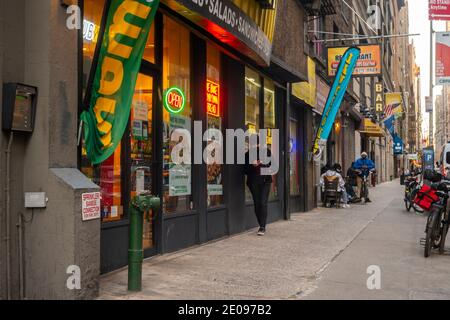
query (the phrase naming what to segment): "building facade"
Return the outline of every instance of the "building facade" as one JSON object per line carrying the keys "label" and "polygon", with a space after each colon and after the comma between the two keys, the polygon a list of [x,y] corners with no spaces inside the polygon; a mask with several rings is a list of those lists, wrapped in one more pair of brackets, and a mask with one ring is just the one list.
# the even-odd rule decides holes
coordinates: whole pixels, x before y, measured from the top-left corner
{"label": "building facade", "polygon": [[[374,82],[384,82],[387,92],[397,90],[392,74],[394,53],[392,41],[382,41],[382,75],[377,77],[355,77],[346,93],[321,161],[313,162],[312,147],[333,78],[328,74],[327,47],[348,46],[352,44],[377,44],[375,40],[348,41],[343,39],[345,34],[372,35],[360,17],[368,18],[366,5],[360,1],[350,1],[355,12],[341,1],[285,0],[220,0],[230,17],[201,1],[187,0],[162,0],[147,41],[138,76],[128,125],[120,145],[111,157],[99,165],[92,165],[88,159],[83,136],[79,135],[80,115],[86,106],[83,102],[91,84],[90,75],[101,33],[102,20],[108,0],[51,1],[45,0],[0,1],[0,79],[3,84],[25,84],[38,90],[33,132],[21,133],[2,130],[0,141],[0,186],[5,192],[0,193],[0,298],[5,299],[91,299],[98,294],[99,276],[127,265],[129,229],[129,209],[131,198],[145,190],[161,197],[161,211],[147,213],[144,222],[143,246],[146,258],[179,250],[246,231],[257,226],[252,200],[246,184],[242,164],[209,164],[175,165],[171,157],[174,146],[171,137],[176,128],[191,132],[193,146],[206,129],[214,128],[224,133],[228,129],[255,132],[260,129],[279,130],[279,169],[273,180],[269,201],[269,222],[290,218],[291,213],[310,211],[320,203],[319,176],[324,164],[339,162],[345,171],[363,151],[367,151],[378,166],[378,182],[388,181],[395,174],[392,140],[377,124],[363,114],[362,109],[373,109]],[[100,219],[83,221],[81,212],[83,193],[101,192]],[[185,98],[185,107],[178,113],[164,106],[163,96],[173,88],[180,90]],[[383,34],[392,33],[399,8],[383,2]],[[39,208],[25,207],[24,203],[30,192],[44,193],[44,205]],[[67,278],[78,271],[81,279],[81,290],[71,290],[67,285]],[[69,28],[67,23],[78,11],[68,11],[73,4],[78,4],[80,28]],[[210,136],[196,145],[203,150],[213,141]],[[274,148],[273,136],[269,134],[267,144]],[[377,127],[376,133],[367,130],[367,125]],[[8,95],[2,86],[0,100]]]}

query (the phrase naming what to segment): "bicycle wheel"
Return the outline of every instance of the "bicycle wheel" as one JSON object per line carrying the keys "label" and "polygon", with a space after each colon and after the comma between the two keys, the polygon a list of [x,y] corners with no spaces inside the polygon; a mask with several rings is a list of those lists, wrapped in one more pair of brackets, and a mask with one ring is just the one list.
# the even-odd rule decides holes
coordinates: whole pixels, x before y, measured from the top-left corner
{"label": "bicycle wheel", "polygon": [[440,217],[440,209],[436,208],[431,211],[427,221],[425,244],[424,257],[429,257],[431,253],[433,246],[434,248],[436,234],[440,231],[438,230],[439,226],[438,222]]}
{"label": "bicycle wheel", "polygon": [[404,198],[405,206],[407,211],[410,212],[410,211],[412,207],[411,197],[409,193],[410,192],[405,192],[405,200]]}
{"label": "bicycle wheel", "polygon": [[448,234],[449,224],[448,219],[449,221],[449,212],[447,212],[444,219],[444,223],[442,224],[441,231],[440,239],[439,254],[442,255],[445,253],[445,245],[447,234]]}

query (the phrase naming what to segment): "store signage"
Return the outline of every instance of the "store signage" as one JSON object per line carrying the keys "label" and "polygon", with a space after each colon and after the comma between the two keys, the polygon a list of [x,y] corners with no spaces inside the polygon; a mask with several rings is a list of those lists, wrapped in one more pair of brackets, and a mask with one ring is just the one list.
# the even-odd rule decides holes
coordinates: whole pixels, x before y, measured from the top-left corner
{"label": "store signage", "polygon": [[374,123],[371,119],[367,118],[365,118],[364,121],[364,130],[360,131],[360,133],[363,133],[371,137],[384,137],[385,135],[384,131],[383,130],[378,124]]}
{"label": "store signage", "polygon": [[316,65],[313,59],[308,56],[308,81],[296,83],[292,83],[292,94],[301,100],[302,100],[312,107],[316,106],[316,88],[317,84],[316,77]]}
{"label": "store signage", "polygon": [[429,20],[450,20],[450,0],[429,0]]}
{"label": "store signage", "polygon": [[412,154],[408,154],[407,157],[408,160],[413,160],[418,161],[419,159],[419,155],[416,153]]}
{"label": "store signage", "polygon": [[403,108],[403,104],[402,93],[398,92],[391,92],[393,93],[389,93],[385,94],[385,102],[386,106],[384,111],[385,115],[385,118],[388,119],[391,117],[395,117],[396,120],[400,117],[404,110]]}
{"label": "store signage", "polygon": [[212,116],[219,117],[220,117],[220,85],[208,79],[207,81],[206,90],[207,95],[206,99],[207,107],[207,114]]}
{"label": "store signage", "polygon": [[167,111],[173,114],[177,114],[182,112],[185,108],[186,100],[185,96],[183,92],[180,88],[176,87],[171,87],[165,91],[164,98],[164,106]]}
{"label": "store signage", "polygon": [[450,32],[437,32],[436,35],[436,84],[441,85],[450,84]]}
{"label": "store signage", "polygon": [[87,221],[96,219],[100,219],[101,215],[101,193],[99,192],[96,192],[92,193],[86,193],[82,194],[82,221]]}
{"label": "store signage", "polygon": [[395,135],[393,140],[394,144],[393,146],[394,150],[394,155],[399,155],[403,154],[404,146],[404,145],[403,141],[400,136],[396,135]]}
{"label": "store signage", "polygon": [[84,105],[86,109],[80,116],[84,126],[84,133],[88,158],[94,165],[102,163],[111,156],[120,144],[124,133],[129,123],[132,102],[135,91],[136,80],[141,66],[142,58],[150,29],[159,5],[159,0],[148,1],[144,0],[127,1],[121,0],[109,0],[107,9],[105,25],[102,34],[98,53],[92,68],[92,83],[89,83]]}
{"label": "store signage", "polygon": [[382,82],[380,82],[375,84],[375,107],[376,113],[378,113],[380,114],[384,112],[384,87]]}
{"label": "store signage", "polygon": [[315,110],[321,114],[323,114],[327,98],[328,95],[330,91],[330,87],[326,82],[319,78],[318,77],[317,82],[316,103]]}
{"label": "store signage", "polygon": [[339,109],[345,93],[352,76],[356,63],[361,51],[358,47],[350,47],[343,55],[340,60],[335,79],[329,94],[320,125],[318,129],[313,147],[313,153],[316,161],[320,160],[322,152],[325,146],[336,118],[337,113]]}
{"label": "store signage", "polygon": [[[235,41],[229,37],[233,36],[253,51],[263,60],[265,65],[269,67],[272,50],[272,44],[268,37],[252,19],[236,5],[230,0],[175,0],[186,8],[197,13],[208,20],[200,24],[220,40],[230,45],[235,46]],[[194,19],[197,23],[202,18],[197,18],[187,15],[187,18]],[[221,28],[211,26],[212,22]],[[181,14],[186,14],[185,10],[180,10]],[[227,32],[231,33],[228,36]]]}
{"label": "store signage", "polygon": [[[361,52],[358,58],[356,66],[352,76],[374,76],[381,75],[382,70],[381,69],[382,64],[381,57],[381,49],[380,45],[362,45],[357,47],[361,48]],[[329,47],[327,56],[328,76],[333,77],[336,75],[337,69],[340,62],[342,58],[348,47]]]}
{"label": "store signage", "polygon": [[428,96],[426,96],[425,99],[425,104],[426,112],[430,113],[433,112],[433,101],[432,97]]}
{"label": "store signage", "polygon": [[89,20],[84,20],[83,23],[83,39],[89,42],[97,42],[98,35],[99,31],[99,27],[92,22],[88,21]]}

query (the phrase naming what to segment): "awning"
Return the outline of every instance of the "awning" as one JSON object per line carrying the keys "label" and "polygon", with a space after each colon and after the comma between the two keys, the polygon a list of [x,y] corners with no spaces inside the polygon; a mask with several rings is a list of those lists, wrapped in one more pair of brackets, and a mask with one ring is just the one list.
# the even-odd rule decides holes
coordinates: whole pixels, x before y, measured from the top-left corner
{"label": "awning", "polygon": [[384,131],[380,126],[373,122],[372,121],[371,119],[365,118],[364,121],[364,126],[363,130],[359,130],[360,134],[364,134],[368,137],[383,137],[385,136],[385,132]]}

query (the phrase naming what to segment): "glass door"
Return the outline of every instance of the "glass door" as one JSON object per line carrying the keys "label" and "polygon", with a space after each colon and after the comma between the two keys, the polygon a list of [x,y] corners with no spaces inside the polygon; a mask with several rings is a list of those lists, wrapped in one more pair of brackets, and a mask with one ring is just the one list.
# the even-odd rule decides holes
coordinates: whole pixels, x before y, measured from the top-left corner
{"label": "glass door", "polygon": [[[144,192],[149,192],[153,194],[157,194],[157,190],[155,190],[153,178],[152,165],[154,161],[153,127],[154,83],[155,85],[154,76],[141,73],[138,76],[130,114],[130,150],[129,154],[131,167],[130,168],[131,179],[130,182],[130,201],[134,197]],[[144,218],[143,246],[146,257],[152,255],[156,249],[155,240],[155,222],[156,216],[152,211],[145,213]]]}

